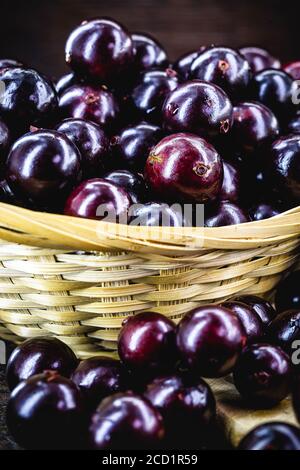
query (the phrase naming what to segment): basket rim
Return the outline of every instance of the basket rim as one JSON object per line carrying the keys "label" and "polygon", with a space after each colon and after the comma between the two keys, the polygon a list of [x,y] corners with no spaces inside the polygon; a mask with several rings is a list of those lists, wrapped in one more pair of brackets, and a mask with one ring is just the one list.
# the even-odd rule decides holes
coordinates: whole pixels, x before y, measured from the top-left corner
{"label": "basket rim", "polygon": [[268,219],[229,226],[219,227],[151,227],[131,226],[58,214],[36,211],[0,202],[0,238],[11,242],[46,247],[65,247],[98,251],[102,249],[107,250],[143,251],[143,246],[148,252],[152,249],[159,250],[173,250],[177,252],[179,248],[185,247],[185,252],[196,253],[204,248],[211,249],[239,249],[270,245],[274,245],[300,236],[300,205]]}

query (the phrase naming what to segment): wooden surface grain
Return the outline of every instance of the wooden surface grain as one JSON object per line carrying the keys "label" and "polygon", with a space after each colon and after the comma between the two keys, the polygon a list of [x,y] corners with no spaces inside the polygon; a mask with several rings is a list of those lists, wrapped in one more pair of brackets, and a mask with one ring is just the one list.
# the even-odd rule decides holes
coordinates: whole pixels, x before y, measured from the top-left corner
{"label": "wooden surface grain", "polygon": [[122,22],[132,31],[146,31],[156,36],[165,46],[172,60],[182,53],[203,45],[216,44],[234,46],[258,44],[269,49],[284,60],[300,58],[298,35],[298,2],[290,0],[142,0],[28,0],[24,1],[10,0],[1,0],[0,56],[16,57],[52,76],[57,76],[67,69],[64,64],[64,45],[69,32],[84,19],[100,16],[110,16]]}
{"label": "wooden surface grain", "polygon": [[0,366],[0,450],[17,450],[18,447],[9,436],[7,430],[5,422],[5,413],[6,405],[8,398],[8,390],[5,382],[4,373],[4,366]]}

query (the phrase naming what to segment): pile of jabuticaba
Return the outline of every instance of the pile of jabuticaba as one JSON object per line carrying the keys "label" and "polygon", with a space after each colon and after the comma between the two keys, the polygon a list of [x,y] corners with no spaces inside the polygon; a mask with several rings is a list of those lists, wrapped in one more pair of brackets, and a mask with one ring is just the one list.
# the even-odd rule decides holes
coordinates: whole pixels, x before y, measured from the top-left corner
{"label": "pile of jabuticaba", "polygon": [[[202,305],[221,303],[233,295],[271,295],[282,274],[294,267],[297,261],[300,233],[300,116],[296,78],[300,77],[300,62],[284,65],[262,48],[247,47],[237,50],[222,46],[199,45],[198,49],[171,62],[162,45],[148,34],[130,32],[113,19],[101,18],[84,22],[71,32],[64,49],[68,73],[54,83],[40,71],[32,70],[29,65],[10,59],[0,60],[0,142],[1,162],[0,209],[0,337],[16,342],[41,335],[56,337],[72,348],[79,358],[94,354],[115,355],[120,327],[124,319],[145,311],[161,314],[177,323],[191,310]],[[204,226],[195,226],[196,207],[204,206]],[[194,210],[188,220],[183,209],[187,204]],[[107,220],[104,214],[114,212],[116,220]],[[138,226],[132,223],[135,218],[144,221]]]}

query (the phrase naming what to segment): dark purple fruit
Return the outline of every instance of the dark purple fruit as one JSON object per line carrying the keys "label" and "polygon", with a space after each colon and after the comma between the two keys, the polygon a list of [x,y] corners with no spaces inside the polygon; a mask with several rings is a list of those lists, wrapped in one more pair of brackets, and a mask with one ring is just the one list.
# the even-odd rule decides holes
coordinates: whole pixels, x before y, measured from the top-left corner
{"label": "dark purple fruit", "polygon": [[1,180],[0,183],[0,201],[5,203],[17,205],[21,205],[22,207],[22,203],[20,204],[18,204],[15,196],[13,192],[9,186],[6,180]]}
{"label": "dark purple fruit", "polygon": [[[287,352],[291,357],[293,351],[299,347],[298,342],[300,339],[300,309],[295,309],[291,310],[288,310],[281,313],[274,318],[268,326],[266,333],[268,339],[271,343],[279,346]],[[296,341],[296,348],[294,346],[294,341]]]}
{"label": "dark purple fruit", "polygon": [[173,65],[174,70],[176,70],[180,77],[187,81],[190,77],[191,66],[194,61],[198,56],[201,53],[206,49],[206,46],[202,46],[199,50],[192,51],[188,53],[181,55]]}
{"label": "dark purple fruit", "polygon": [[17,68],[23,68],[24,66],[24,64],[16,60],[12,59],[0,59],[0,71],[4,70],[2,69]]}
{"label": "dark purple fruit", "polygon": [[298,113],[293,117],[289,121],[286,127],[287,133],[296,134],[300,134],[300,112],[296,112]]}
{"label": "dark purple fruit", "polygon": [[147,226],[150,227],[156,226],[179,227],[188,226],[184,216],[181,206],[176,204],[172,206],[162,203],[153,202],[149,202],[144,204],[130,210],[130,216],[134,219],[131,221],[131,225]]}
{"label": "dark purple fruit", "polygon": [[281,137],[273,143],[266,157],[266,163],[274,184],[279,191],[291,200],[300,201],[300,135],[290,135],[285,137]]}
{"label": "dark purple fruit", "polygon": [[171,132],[191,132],[206,138],[208,137],[212,138],[222,136],[228,133],[232,124],[233,109],[230,100],[224,91],[216,85],[198,80],[193,80],[178,86],[176,90],[169,94],[163,106],[163,121],[165,129]]}
{"label": "dark purple fruit", "polygon": [[56,83],[55,87],[58,95],[60,95],[66,91],[66,90],[74,85],[78,84],[80,81],[75,75],[73,72],[70,72],[70,73],[63,75]]}
{"label": "dark purple fruit", "polygon": [[257,221],[267,219],[275,216],[280,214],[283,211],[273,205],[265,203],[259,203],[253,206],[252,206],[249,212],[252,220]]}
{"label": "dark purple fruit", "polygon": [[78,389],[72,381],[61,376],[56,371],[46,371],[42,374],[36,375],[21,383],[13,390],[7,406],[7,424],[9,432],[18,444],[27,449],[56,450],[61,449],[65,450],[83,447],[84,413],[82,398]]}
{"label": "dark purple fruit", "polygon": [[181,201],[188,202],[200,202],[213,201],[217,197],[222,185],[223,175],[223,168],[220,156],[213,146],[200,137],[190,134],[179,133],[168,136],[161,140],[152,150],[147,160],[145,168],[145,178],[154,194],[162,200],[169,200],[177,202]]}
{"label": "dark purple fruit", "polygon": [[156,409],[151,405],[149,401],[138,395],[136,395],[131,392],[126,392],[113,395],[104,399],[96,411],[91,418],[90,427],[89,426],[90,448],[98,450],[123,450],[152,449],[157,448],[161,445],[165,434],[162,417]]}
{"label": "dark purple fruit", "polygon": [[79,149],[82,159],[83,178],[88,178],[94,176],[100,176],[107,165],[107,161],[109,160],[109,140],[102,128],[93,122],[80,119],[66,119],[57,126],[56,130],[66,135],[76,146]]}
{"label": "dark purple fruit", "polygon": [[127,30],[120,24],[108,18],[100,18],[89,21],[85,21],[72,32],[67,41],[65,49],[65,55],[67,64],[71,67],[78,76],[87,77],[105,83],[114,79],[127,70],[133,60],[134,54],[133,46],[131,37]]}
{"label": "dark purple fruit", "polygon": [[214,424],[216,412],[216,402],[212,391],[208,384],[200,378],[194,381],[190,380],[186,377],[172,375],[154,379],[146,388],[145,396],[160,413],[163,418],[166,431],[166,439],[168,444],[180,448],[187,445],[200,444],[208,430],[208,428]]}
{"label": "dark purple fruit", "polygon": [[20,345],[14,349],[8,361],[6,369],[6,379],[9,389],[12,390],[22,381],[26,380],[32,376],[43,372],[46,370],[53,370],[63,376],[69,377],[78,364],[77,358],[73,352],[66,344],[54,337],[36,337],[25,341]]}
{"label": "dark purple fruit", "polygon": [[254,152],[275,140],[279,133],[279,124],[273,112],[265,106],[259,103],[253,102],[243,102],[234,107],[233,112],[233,123],[230,136],[232,140],[232,145],[241,152],[248,153]]}
{"label": "dark purple fruit", "polygon": [[5,123],[1,120],[0,121],[0,170],[2,170],[4,166],[9,150],[11,143],[11,134],[9,129]]}
{"label": "dark purple fruit", "polygon": [[180,321],[177,331],[177,346],[184,362],[190,370],[205,377],[217,377],[226,375],[231,372],[234,367],[240,353],[246,342],[246,333],[238,317],[229,310],[223,307],[214,305],[206,305],[192,310]]}
{"label": "dark purple fruit", "polygon": [[230,300],[222,303],[221,305],[229,310],[235,314],[239,319],[243,326],[246,333],[247,340],[247,344],[260,341],[263,337],[265,328],[263,322],[252,307],[244,303],[234,300]]}
{"label": "dark purple fruit", "polygon": [[126,390],[128,379],[125,369],[118,360],[109,358],[104,356],[97,356],[81,361],[76,369],[72,374],[71,379],[80,390],[85,401],[86,405],[89,409],[95,409],[105,397],[121,391]]}
{"label": "dark purple fruit", "polygon": [[161,113],[163,104],[165,99],[169,94],[171,92],[177,88],[179,82],[178,81],[177,73],[171,69],[166,69],[165,71],[161,70],[152,70],[142,73],[137,84],[132,91],[128,103],[137,117],[138,118],[160,123],[161,121]]}
{"label": "dark purple fruit", "polygon": [[145,70],[153,68],[166,68],[168,65],[168,60],[166,52],[160,43],[155,39],[151,35],[143,33],[133,33],[131,37],[132,37],[133,46],[134,50],[134,62],[133,67],[138,71]]}
{"label": "dark purple fruit", "polygon": [[80,180],[82,172],[81,165],[81,156],[76,146],[63,134],[56,131],[44,130],[38,130],[25,135],[15,142],[9,154],[6,164],[6,178],[13,191],[23,199],[32,201],[37,207],[54,209],[61,206],[64,202],[66,196]]}
{"label": "dark purple fruit", "polygon": [[104,127],[111,132],[116,125],[118,120],[120,111],[118,103],[113,94],[105,87],[82,85],[74,85],[61,94],[59,101],[59,108],[62,117],[66,118],[70,117],[75,118],[79,118],[95,122],[97,124]]}
{"label": "dark purple fruit", "polygon": [[276,312],[271,303],[261,297],[249,295],[242,295],[234,298],[233,300],[244,303],[250,306],[260,318],[265,325],[266,325],[276,316]]}
{"label": "dark purple fruit", "polygon": [[250,68],[248,63],[244,56],[237,51],[226,47],[212,47],[206,49],[192,62],[190,74],[191,78],[203,80],[217,85],[223,89],[233,100],[239,100],[245,96],[250,80]]}
{"label": "dark purple fruit", "polygon": [[239,201],[241,190],[241,181],[240,174],[237,167],[227,162],[223,161],[223,181],[219,197],[220,200],[233,202],[234,203]]}
{"label": "dark purple fruit", "polygon": [[281,65],[280,61],[274,57],[266,50],[258,47],[249,46],[239,49],[239,52],[245,57],[249,64],[253,72],[256,73],[266,69],[270,69],[271,68],[276,69],[280,69]]}
{"label": "dark purple fruit", "polygon": [[252,95],[252,99],[257,100],[269,108],[274,112],[278,119],[282,120],[297,111],[297,105],[293,103],[293,96],[296,90],[296,83],[294,82],[292,77],[283,71],[272,69],[266,69],[253,76],[250,87],[250,94]]}
{"label": "dark purple fruit", "polygon": [[95,219],[100,220],[104,219],[110,222],[114,222],[127,223],[127,214],[132,201],[128,192],[124,189],[107,180],[99,178],[94,178],[83,182],[77,187],[73,191],[68,198],[64,210],[64,214],[71,216]]}
{"label": "dark purple fruit", "polygon": [[25,132],[32,126],[44,126],[52,122],[57,110],[57,96],[54,86],[48,79],[41,75],[35,70],[19,68],[7,68],[0,71],[0,80],[4,85],[4,91],[1,97],[0,104],[0,114],[2,118],[14,128]]}
{"label": "dark purple fruit", "polygon": [[300,431],[297,427],[285,422],[278,422],[274,422],[264,423],[256,427],[247,434],[239,443],[238,450],[268,451],[277,450],[277,451],[300,450]]}
{"label": "dark purple fruit", "polygon": [[289,356],[279,347],[268,344],[254,344],[246,347],[240,356],[233,372],[234,383],[241,396],[252,406],[256,408],[260,407],[264,408],[273,407],[287,396],[290,390],[291,380],[291,365]]}
{"label": "dark purple fruit", "polygon": [[300,309],[300,292],[299,288],[300,282],[300,270],[298,270],[289,274],[285,279],[280,282],[277,288],[275,295],[275,304],[277,312],[282,312],[287,310],[296,309]]}
{"label": "dark purple fruit", "polygon": [[140,123],[126,127],[117,135],[111,139],[111,149],[113,162],[121,168],[128,169],[133,171],[142,173],[148,156],[154,146],[162,139],[164,134],[161,128],[155,125],[145,122],[140,122]]}
{"label": "dark purple fruit", "polygon": [[145,199],[147,189],[143,178],[141,175],[132,173],[126,170],[115,170],[105,174],[103,178],[106,180],[110,181],[124,189],[129,193],[132,201],[135,204]]}
{"label": "dark purple fruit", "polygon": [[246,211],[242,208],[236,204],[232,203],[228,201],[221,201],[221,202],[209,208],[205,212],[205,227],[219,227],[239,224],[249,222],[250,218]]}
{"label": "dark purple fruit", "polygon": [[296,62],[291,62],[287,64],[283,67],[283,70],[290,75],[291,75],[294,80],[300,80],[300,61],[294,61]]}
{"label": "dark purple fruit", "polygon": [[175,334],[175,324],[169,319],[159,313],[149,312],[142,312],[131,317],[125,320],[119,335],[118,346],[118,350],[120,358],[127,368],[133,370],[141,372],[145,374],[147,371],[156,373],[162,371],[171,369],[176,361]]}

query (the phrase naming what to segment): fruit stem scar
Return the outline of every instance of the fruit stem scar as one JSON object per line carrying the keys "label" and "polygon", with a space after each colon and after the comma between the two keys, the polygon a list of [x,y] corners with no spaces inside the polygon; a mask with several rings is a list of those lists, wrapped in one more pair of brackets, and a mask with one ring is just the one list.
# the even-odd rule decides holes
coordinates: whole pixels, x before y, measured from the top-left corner
{"label": "fruit stem scar", "polygon": [[158,163],[162,163],[163,159],[160,155],[150,154],[148,158],[148,162],[151,164]]}
{"label": "fruit stem scar", "polygon": [[202,176],[206,174],[210,167],[200,162],[198,162],[194,165],[193,170],[193,172],[198,176]]}
{"label": "fruit stem scar", "polygon": [[224,60],[219,60],[218,65],[218,67],[222,72],[226,72],[229,68],[230,67],[228,62]]}

